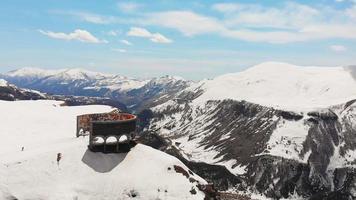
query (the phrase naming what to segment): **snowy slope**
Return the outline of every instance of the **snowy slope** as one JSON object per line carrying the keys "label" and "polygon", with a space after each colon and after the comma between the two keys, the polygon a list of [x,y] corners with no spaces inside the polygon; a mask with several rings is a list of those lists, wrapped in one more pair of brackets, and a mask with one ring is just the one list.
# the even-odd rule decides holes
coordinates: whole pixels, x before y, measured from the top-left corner
{"label": "snowy slope", "polygon": [[203,90],[203,94],[198,98],[194,100],[197,105],[208,100],[220,100],[225,99],[244,100],[262,105],[291,110],[302,110],[328,106],[343,103],[349,100],[356,98],[356,83],[352,68],[342,67],[302,67],[284,63],[270,62],[266,62],[250,68],[243,72],[228,74],[217,77],[212,80],[205,80],[196,85],[192,86],[188,91]]}
{"label": "snowy slope", "polygon": [[[140,144],[135,147],[127,154],[111,154],[93,153],[87,150],[87,138],[75,138],[76,116],[81,114],[97,112],[107,112],[113,109],[106,106],[91,106],[63,107],[59,105],[63,102],[44,100],[46,101],[22,101],[10,102],[0,101],[1,120],[0,136],[3,140],[0,149],[0,199],[12,198],[23,199],[129,199],[204,199],[203,195],[196,187],[196,182],[192,183],[184,176],[174,171],[174,164],[188,171],[187,167],[174,157]],[[58,167],[56,161],[56,155],[59,151],[64,155]],[[189,176],[202,183],[206,182],[195,174]],[[198,194],[193,195],[189,192],[194,187]],[[25,150],[21,151],[22,146]]]}

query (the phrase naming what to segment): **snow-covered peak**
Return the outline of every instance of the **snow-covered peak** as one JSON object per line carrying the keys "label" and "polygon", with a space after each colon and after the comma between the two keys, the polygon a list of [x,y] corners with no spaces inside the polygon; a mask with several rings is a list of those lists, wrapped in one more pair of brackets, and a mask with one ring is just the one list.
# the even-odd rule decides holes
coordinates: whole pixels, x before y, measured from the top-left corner
{"label": "snow-covered peak", "polygon": [[258,73],[266,73],[264,72],[271,73],[278,73],[286,71],[295,70],[300,67],[288,63],[278,62],[268,61],[270,62],[264,62],[251,67],[246,70],[246,71]]}
{"label": "snow-covered peak", "polygon": [[53,75],[65,71],[65,69],[55,70],[47,70],[39,68],[25,67],[27,68],[23,68],[11,71],[5,74],[6,76],[15,77],[44,77]]}
{"label": "snow-covered peak", "polygon": [[308,109],[312,108],[325,107],[345,102],[352,99],[356,99],[356,82],[349,69],[342,67],[303,67],[284,63],[270,62],[266,62],[252,67],[242,72],[222,75],[217,77],[212,80],[205,80],[187,89],[194,90],[199,88],[204,91],[202,95],[193,101],[199,103],[209,100],[218,100],[227,99],[244,100],[263,105],[292,110]]}
{"label": "snow-covered peak", "polygon": [[181,77],[177,76],[166,75],[161,77],[155,78],[154,77],[151,81],[151,83],[158,84],[164,84],[173,83],[181,81],[185,81],[185,79]]}
{"label": "snow-covered peak", "polygon": [[96,72],[91,71],[79,68],[75,68],[71,69],[63,70],[63,71],[59,73],[54,75],[53,78],[72,79],[72,80],[87,79],[96,79],[111,78],[115,76],[113,75]]}
{"label": "snow-covered peak", "polygon": [[0,79],[0,87],[4,87],[8,86],[8,82],[5,80],[4,79]]}

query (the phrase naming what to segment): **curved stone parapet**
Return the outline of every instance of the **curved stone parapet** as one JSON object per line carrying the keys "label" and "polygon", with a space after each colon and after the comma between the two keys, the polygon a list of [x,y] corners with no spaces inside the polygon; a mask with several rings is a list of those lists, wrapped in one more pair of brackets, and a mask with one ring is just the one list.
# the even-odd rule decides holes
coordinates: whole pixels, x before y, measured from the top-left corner
{"label": "curved stone parapet", "polygon": [[112,153],[124,151],[128,151],[130,143],[135,136],[137,116],[127,113],[121,113],[116,111],[116,112],[94,114],[82,115],[77,117],[77,137],[82,136],[89,135],[89,144],[88,146],[90,150],[97,152]]}

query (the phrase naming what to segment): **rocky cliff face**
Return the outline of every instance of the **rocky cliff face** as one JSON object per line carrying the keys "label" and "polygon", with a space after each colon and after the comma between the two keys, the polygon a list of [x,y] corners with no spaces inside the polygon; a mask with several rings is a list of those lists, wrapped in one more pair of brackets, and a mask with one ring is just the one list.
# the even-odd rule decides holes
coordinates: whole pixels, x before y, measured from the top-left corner
{"label": "rocky cliff face", "polygon": [[275,109],[243,101],[226,100],[218,101],[207,101],[203,106],[192,104],[187,97],[185,101],[173,100],[152,109],[153,113],[150,123],[146,128],[146,132],[155,133],[171,141],[171,146],[179,150],[184,159],[194,162],[201,162],[211,165],[225,166],[233,174],[243,181],[234,186],[262,194],[272,198],[287,198],[293,195],[309,198],[321,198],[328,199],[337,197],[341,199],[350,199],[355,198],[356,186],[355,175],[355,147],[356,135],[355,124],[356,104],[350,102],[320,110],[316,110],[308,112],[293,112]]}

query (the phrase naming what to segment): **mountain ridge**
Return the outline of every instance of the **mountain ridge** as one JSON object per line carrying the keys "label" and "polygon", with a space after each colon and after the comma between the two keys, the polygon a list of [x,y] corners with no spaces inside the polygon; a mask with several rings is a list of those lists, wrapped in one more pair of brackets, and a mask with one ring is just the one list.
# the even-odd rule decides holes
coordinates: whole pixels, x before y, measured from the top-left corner
{"label": "mountain ridge", "polygon": [[181,93],[192,92],[200,90],[201,95],[193,101],[197,104],[202,103],[208,100],[216,100],[231,99],[240,101],[244,100],[262,105],[283,109],[302,111],[309,109],[321,108],[342,103],[356,98],[356,90],[349,89],[345,91],[345,88],[356,88],[356,80],[348,68],[344,67],[302,67],[285,63],[271,62],[266,62],[247,69],[241,72],[225,74],[210,80],[205,80],[193,85]]}
{"label": "mountain ridge", "polygon": [[117,99],[124,103],[133,110],[141,110],[148,106],[148,102],[154,103],[153,101],[162,97],[165,99],[169,98],[174,94],[190,85],[192,82],[176,76],[168,76],[170,75],[149,79],[137,79],[119,75],[107,74],[80,69],[46,70],[38,68],[22,68],[24,69],[14,70],[8,73],[0,74],[0,78],[4,79],[11,83],[23,88],[28,88],[51,94],[80,96],[101,97]]}

